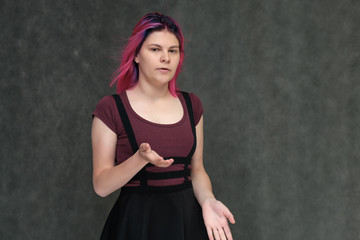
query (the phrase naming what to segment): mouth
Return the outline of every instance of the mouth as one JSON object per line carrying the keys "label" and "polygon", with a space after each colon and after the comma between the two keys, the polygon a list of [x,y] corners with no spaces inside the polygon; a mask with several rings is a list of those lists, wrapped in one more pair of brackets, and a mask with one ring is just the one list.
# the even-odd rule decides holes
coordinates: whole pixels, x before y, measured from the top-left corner
{"label": "mouth", "polygon": [[157,68],[157,70],[160,70],[162,72],[170,72],[171,70],[167,68]]}

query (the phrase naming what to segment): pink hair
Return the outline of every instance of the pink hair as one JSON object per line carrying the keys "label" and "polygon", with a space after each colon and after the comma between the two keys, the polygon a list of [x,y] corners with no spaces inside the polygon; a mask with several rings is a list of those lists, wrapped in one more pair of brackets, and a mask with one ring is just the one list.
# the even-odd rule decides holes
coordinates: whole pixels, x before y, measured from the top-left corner
{"label": "pink hair", "polygon": [[149,34],[154,31],[166,30],[171,32],[179,39],[180,57],[178,66],[173,78],[171,80],[168,85],[169,90],[173,96],[176,96],[178,91],[176,84],[176,80],[181,70],[181,68],[184,58],[184,39],[180,28],[176,22],[170,17],[157,13],[149,13],[144,16],[136,25],[131,36],[123,49],[119,68],[113,73],[110,87],[116,82],[116,92],[119,93],[135,86],[138,81],[139,72],[137,63],[134,60],[135,56],[138,54],[143,43]]}

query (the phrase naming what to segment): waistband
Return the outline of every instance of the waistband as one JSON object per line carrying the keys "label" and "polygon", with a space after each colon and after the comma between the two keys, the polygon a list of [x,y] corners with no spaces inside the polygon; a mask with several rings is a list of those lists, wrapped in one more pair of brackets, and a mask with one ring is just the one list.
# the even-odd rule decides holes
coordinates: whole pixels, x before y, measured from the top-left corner
{"label": "waistband", "polygon": [[142,193],[168,193],[181,191],[192,187],[191,179],[181,184],[176,185],[164,186],[133,186],[123,187],[121,188],[121,192],[125,193],[128,192],[132,192],[137,193],[135,192]]}
{"label": "waistband", "polygon": [[[191,172],[190,170],[191,166],[190,164],[191,158],[189,157],[173,157],[174,161],[173,165],[176,164],[184,164],[184,166],[182,170],[173,171],[159,172],[150,172],[146,170],[150,166],[155,166],[150,163],[149,163],[134,176],[130,181],[139,180],[140,180],[140,186],[144,188],[149,187],[148,184],[148,180],[161,180],[166,179],[181,178],[183,177],[185,183],[190,181]],[[167,159],[169,158],[164,158]]]}

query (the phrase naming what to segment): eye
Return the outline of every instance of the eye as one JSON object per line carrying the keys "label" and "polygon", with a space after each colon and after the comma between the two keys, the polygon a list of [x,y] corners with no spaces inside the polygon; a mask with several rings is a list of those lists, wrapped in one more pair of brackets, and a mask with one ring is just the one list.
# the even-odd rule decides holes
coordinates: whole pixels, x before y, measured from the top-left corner
{"label": "eye", "polygon": [[173,53],[177,53],[179,51],[175,50],[171,50],[168,52]]}
{"label": "eye", "polygon": [[157,48],[151,48],[151,51],[156,52],[160,50]]}

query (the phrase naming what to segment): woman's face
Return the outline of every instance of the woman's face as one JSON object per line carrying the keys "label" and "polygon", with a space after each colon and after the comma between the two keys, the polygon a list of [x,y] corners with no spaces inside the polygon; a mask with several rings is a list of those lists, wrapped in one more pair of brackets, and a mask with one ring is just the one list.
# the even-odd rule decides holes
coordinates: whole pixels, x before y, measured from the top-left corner
{"label": "woman's face", "polygon": [[145,81],[149,84],[156,86],[161,86],[167,84],[173,77],[177,69],[180,59],[179,42],[176,36],[172,33],[166,30],[160,31],[155,31],[150,34],[144,42],[138,54],[134,59],[138,65],[139,69],[139,81]]}

